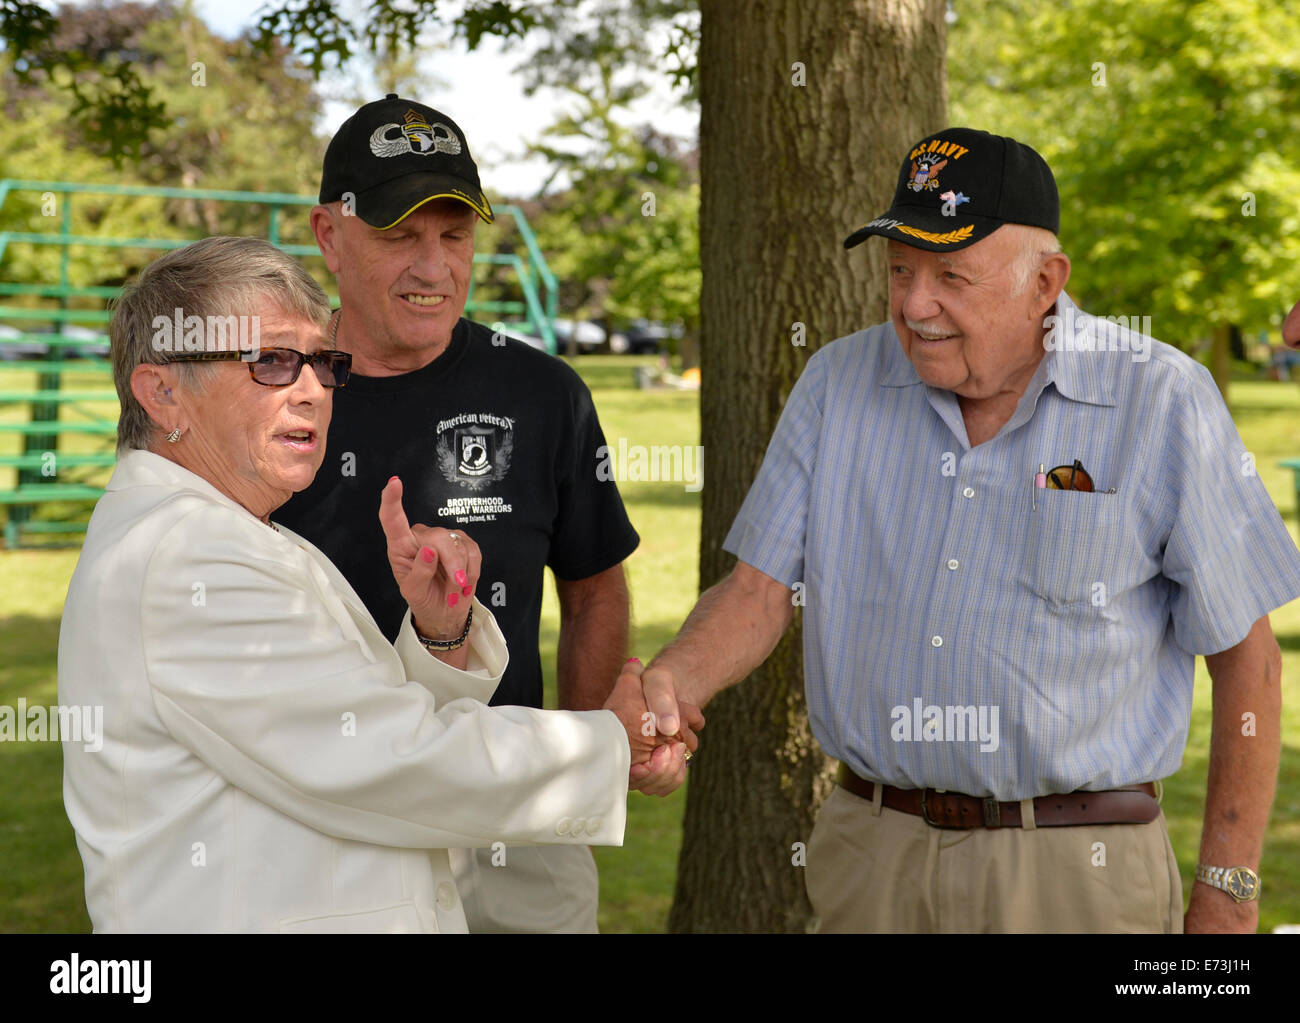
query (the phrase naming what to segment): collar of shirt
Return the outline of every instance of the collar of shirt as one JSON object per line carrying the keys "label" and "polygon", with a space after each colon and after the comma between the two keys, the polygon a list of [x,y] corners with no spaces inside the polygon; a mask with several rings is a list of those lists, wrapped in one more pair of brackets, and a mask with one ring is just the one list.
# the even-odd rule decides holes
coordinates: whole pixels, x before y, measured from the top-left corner
{"label": "collar of shirt", "polygon": [[[1058,393],[1069,399],[1099,406],[1114,406],[1116,391],[1115,373],[1125,371],[1122,359],[1098,359],[1094,354],[1113,342],[1114,332],[1105,329],[1097,318],[1082,311],[1063,291],[1058,298],[1054,314],[1046,319],[1045,353],[1018,404],[1016,411],[1003,429],[1014,429],[1028,419],[1046,385],[1054,384]],[[878,382],[885,387],[902,387],[923,384],[912,363],[903,350],[893,323],[888,325],[887,365]],[[954,392],[927,386],[931,404],[951,426],[962,420]],[[957,433],[964,438],[964,425]]]}

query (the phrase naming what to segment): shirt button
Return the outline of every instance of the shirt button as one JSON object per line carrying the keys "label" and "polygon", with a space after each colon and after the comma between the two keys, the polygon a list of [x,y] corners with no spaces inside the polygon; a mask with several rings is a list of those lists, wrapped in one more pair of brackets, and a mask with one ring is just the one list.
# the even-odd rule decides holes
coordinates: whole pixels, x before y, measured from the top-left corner
{"label": "shirt button", "polygon": [[959,561],[956,559],[949,559],[947,562],[947,568],[950,570],[956,570],[959,566]]}
{"label": "shirt button", "polygon": [[437,886],[436,893],[436,902],[439,908],[445,911],[449,911],[455,908],[457,901],[457,894],[453,885],[448,882],[442,882]]}
{"label": "shirt button", "polygon": [[942,646],[943,642],[942,637],[938,635],[934,635],[931,639],[931,643],[933,647],[937,648]]}
{"label": "shirt button", "polygon": [[962,492],[963,496],[968,499],[973,498],[975,493],[974,489],[968,486]]}

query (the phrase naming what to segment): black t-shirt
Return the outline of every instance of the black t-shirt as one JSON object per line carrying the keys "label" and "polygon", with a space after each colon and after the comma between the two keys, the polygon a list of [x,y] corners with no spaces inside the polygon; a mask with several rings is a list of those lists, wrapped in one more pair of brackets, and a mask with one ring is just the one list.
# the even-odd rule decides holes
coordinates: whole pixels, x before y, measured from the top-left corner
{"label": "black t-shirt", "polygon": [[598,478],[598,449],[606,443],[587,387],[565,362],[461,318],[446,351],[428,365],[412,373],[385,377],[352,376],[345,388],[335,391],[325,459],[314,482],[271,516],[319,546],[346,577],[390,640],[396,637],[407,609],[388,564],[386,541],[378,517],[381,490],[392,475],[402,478],[403,506],[410,522],[465,531],[480,547],[484,561],[475,596],[494,613],[509,645],[510,664],[491,703],[541,707],[543,687],[537,639],[546,565],[561,579],[583,579],[621,563],[639,544],[614,481]]}

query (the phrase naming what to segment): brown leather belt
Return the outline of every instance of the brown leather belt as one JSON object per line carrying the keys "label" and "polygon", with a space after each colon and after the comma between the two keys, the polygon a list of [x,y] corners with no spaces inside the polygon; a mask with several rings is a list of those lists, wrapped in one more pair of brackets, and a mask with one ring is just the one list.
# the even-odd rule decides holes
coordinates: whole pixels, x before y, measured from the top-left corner
{"label": "brown leather belt", "polygon": [[[1160,812],[1155,783],[1145,783],[1113,790],[1042,796],[1033,799],[1035,827],[1071,826],[1093,824],[1150,823]],[[932,827],[948,829],[1022,827],[1020,802],[1006,802],[932,789],[900,789],[884,785],[881,805],[894,810],[920,816]],[[842,787],[866,800],[874,800],[875,783],[857,776],[841,763],[837,780]]]}

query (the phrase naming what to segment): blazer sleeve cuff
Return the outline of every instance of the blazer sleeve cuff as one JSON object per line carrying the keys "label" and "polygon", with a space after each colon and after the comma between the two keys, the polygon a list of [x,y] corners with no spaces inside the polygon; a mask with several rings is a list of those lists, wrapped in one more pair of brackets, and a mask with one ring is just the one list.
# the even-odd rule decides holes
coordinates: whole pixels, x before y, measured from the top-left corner
{"label": "blazer sleeve cuff", "polygon": [[431,654],[418,640],[408,608],[394,646],[402,662],[408,679],[423,684],[441,703],[465,697],[487,704],[495,692],[508,664],[508,652],[504,636],[490,611],[475,597],[472,603],[474,620],[468,641],[469,655],[466,671],[454,668]]}

